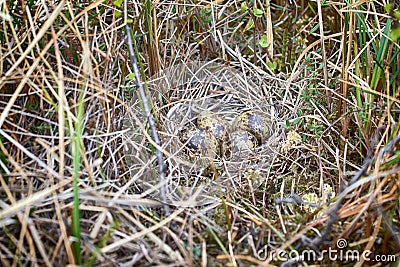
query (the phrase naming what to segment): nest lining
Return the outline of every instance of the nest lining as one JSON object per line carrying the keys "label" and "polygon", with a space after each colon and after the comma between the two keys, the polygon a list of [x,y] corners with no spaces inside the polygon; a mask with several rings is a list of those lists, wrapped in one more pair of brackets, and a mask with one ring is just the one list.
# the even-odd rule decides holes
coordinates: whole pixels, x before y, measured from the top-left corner
{"label": "nest lining", "polygon": [[[239,189],[250,184],[256,188],[267,183],[271,163],[278,150],[279,143],[282,138],[282,133],[274,105],[271,93],[266,90],[271,84],[268,76],[260,76],[257,72],[243,74],[234,68],[214,63],[196,62],[171,68],[150,79],[147,84],[153,98],[157,100],[153,102],[160,127],[159,134],[166,157],[167,169],[170,192],[175,192],[177,186],[194,187],[206,184],[211,185],[207,190],[215,187],[216,181],[210,176],[217,175],[223,191],[226,186]],[[197,160],[189,161],[184,145],[179,138],[179,134],[183,127],[195,124],[198,114],[204,110],[209,110],[219,115],[231,124],[236,116],[250,110],[259,110],[271,119],[271,126],[275,131],[271,137],[262,145],[252,150],[241,151],[230,157],[224,157],[214,160],[212,170]],[[132,160],[132,166],[142,166],[148,160],[152,160],[151,152],[140,156],[136,153]],[[155,167],[143,176],[143,180],[147,183],[153,184],[157,182]],[[144,147],[147,142],[145,137],[139,130],[129,138]],[[148,164],[149,168],[153,168],[155,164]]]}

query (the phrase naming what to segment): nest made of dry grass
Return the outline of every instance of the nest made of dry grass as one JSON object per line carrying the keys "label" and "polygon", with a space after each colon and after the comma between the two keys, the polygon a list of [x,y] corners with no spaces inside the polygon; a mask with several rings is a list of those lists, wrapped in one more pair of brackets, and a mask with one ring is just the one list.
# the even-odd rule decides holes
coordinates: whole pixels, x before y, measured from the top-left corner
{"label": "nest made of dry grass", "polygon": [[[256,172],[255,186],[265,185],[268,178],[267,173],[273,160],[279,153],[282,136],[282,124],[290,113],[278,114],[278,109],[274,106],[280,103],[271,92],[278,92],[279,88],[285,88],[282,81],[265,73],[262,75],[251,69],[241,70],[231,66],[227,66],[214,62],[191,62],[172,67],[149,79],[148,84],[149,91],[153,93],[153,103],[158,121],[163,148],[167,155],[166,160],[168,167],[170,192],[177,191],[174,187],[180,184],[193,189],[200,185],[196,182],[207,180],[213,184],[207,191],[211,188],[217,188],[212,178],[208,177],[202,177],[202,172],[195,162],[190,162],[184,151],[184,145],[179,139],[179,133],[185,125],[194,124],[198,114],[203,110],[207,109],[216,113],[228,121],[232,122],[233,118],[244,111],[257,110],[264,112],[270,119],[271,123],[270,127],[274,129],[274,134],[260,147],[253,151],[246,151],[234,157],[216,161],[215,166],[218,170],[219,182],[225,185],[223,191],[228,183],[235,191],[240,189],[244,184],[248,184],[245,177],[251,172]],[[128,135],[134,142],[131,146],[134,152],[141,144],[146,143],[147,137],[137,131],[135,135]],[[139,166],[143,158],[151,158],[150,154],[145,155],[137,154],[138,158],[132,157],[132,164]],[[138,129],[136,121],[131,119],[131,125],[134,129]],[[141,117],[140,108],[133,106],[133,110],[139,111],[136,116]],[[152,180],[156,181],[155,177],[150,174],[146,181]]]}

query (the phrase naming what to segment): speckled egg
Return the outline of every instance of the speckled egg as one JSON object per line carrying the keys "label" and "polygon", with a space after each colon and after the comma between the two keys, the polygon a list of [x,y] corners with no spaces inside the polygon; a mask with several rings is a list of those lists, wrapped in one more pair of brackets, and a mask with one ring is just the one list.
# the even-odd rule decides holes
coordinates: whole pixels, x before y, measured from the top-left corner
{"label": "speckled egg", "polygon": [[199,129],[202,129],[212,134],[217,140],[219,144],[219,154],[222,155],[222,153],[227,142],[229,138],[229,125],[227,121],[220,116],[208,110],[205,110],[199,113],[197,120],[197,125]]}
{"label": "speckled egg", "polygon": [[257,145],[257,141],[256,137],[252,134],[248,132],[243,130],[239,130],[234,132],[230,134],[229,143],[228,141],[227,151],[226,153],[228,156],[232,154],[240,151],[252,149],[256,147]]}
{"label": "speckled egg", "polygon": [[210,111],[206,110],[203,111],[199,113],[197,120],[197,125],[199,129],[203,129],[208,131],[212,133],[218,141],[223,142],[221,141],[226,141],[228,136],[228,129],[229,127],[227,121],[225,120],[220,116]]}
{"label": "speckled egg", "polygon": [[209,157],[214,160],[219,152],[219,146],[218,142],[214,136],[207,131],[203,129],[199,129],[195,127],[184,127],[180,133],[180,138],[181,142],[185,144],[186,147],[189,151],[189,160],[193,160],[197,157]]}
{"label": "speckled egg", "polygon": [[233,131],[237,131],[241,130],[246,131],[254,135],[257,140],[258,145],[263,144],[267,138],[271,137],[271,123],[269,119],[267,119],[267,115],[257,110],[248,111],[243,113],[236,117],[232,125]]}

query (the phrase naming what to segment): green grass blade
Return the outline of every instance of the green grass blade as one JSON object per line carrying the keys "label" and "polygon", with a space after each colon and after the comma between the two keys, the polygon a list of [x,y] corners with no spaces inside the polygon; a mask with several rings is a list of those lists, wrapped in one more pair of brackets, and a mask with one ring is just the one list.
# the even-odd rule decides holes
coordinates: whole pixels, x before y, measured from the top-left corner
{"label": "green grass blade", "polygon": [[82,140],[83,126],[84,108],[84,104],[83,97],[85,92],[81,91],[79,97],[77,105],[77,121],[75,124],[75,131],[73,132],[72,145],[73,174],[73,200],[72,223],[72,227],[71,232],[75,239],[73,242],[73,247],[75,255],[76,263],[81,265],[82,259],[80,243],[81,237],[80,220],[79,197],[79,180],[80,176],[79,174],[81,166],[82,158],[81,156],[83,144]]}
{"label": "green grass blade", "polygon": [[[375,64],[371,80],[371,88],[376,91],[380,78],[384,76],[383,75],[384,63],[383,65],[384,60],[386,57],[388,49],[388,38],[385,36],[388,36],[390,31],[392,20],[388,19],[386,23],[384,34],[383,33],[382,38],[380,41],[379,49],[376,58],[376,64]],[[373,101],[373,95],[371,100]]]}

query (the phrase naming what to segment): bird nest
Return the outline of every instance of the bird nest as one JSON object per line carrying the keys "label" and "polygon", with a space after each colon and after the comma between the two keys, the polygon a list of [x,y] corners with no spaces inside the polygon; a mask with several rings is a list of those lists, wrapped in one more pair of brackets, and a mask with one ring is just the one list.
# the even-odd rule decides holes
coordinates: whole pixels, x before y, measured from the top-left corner
{"label": "bird nest", "polygon": [[[277,86],[276,79],[272,81],[270,75],[261,74],[254,70],[245,70],[231,66],[227,66],[216,63],[195,62],[170,68],[155,76],[147,82],[147,87],[152,96],[154,111],[158,121],[161,149],[164,153],[167,170],[167,176],[170,192],[174,191],[178,188],[193,188],[206,185],[217,185],[206,188],[217,188],[224,191],[226,187],[242,190],[243,187],[264,188],[268,181],[270,166],[273,159],[278,153],[279,144],[282,136],[281,124],[271,91]],[[259,146],[253,149],[248,149],[219,157],[204,165],[204,158],[190,159],[184,143],[180,138],[180,133],[184,127],[195,125],[198,114],[204,110],[209,110],[219,115],[231,124],[236,116],[244,112],[252,110],[260,111],[271,121],[269,126],[273,131],[272,135]],[[133,105],[134,119],[130,118],[129,123],[134,129],[129,137],[131,145],[129,157],[133,172],[137,175],[135,165],[138,171],[144,165],[148,165],[147,172],[141,176],[143,184],[155,186],[157,179],[157,173],[151,161],[154,157],[149,144],[148,135],[143,133],[144,127],[141,123],[144,119],[139,105]]]}

